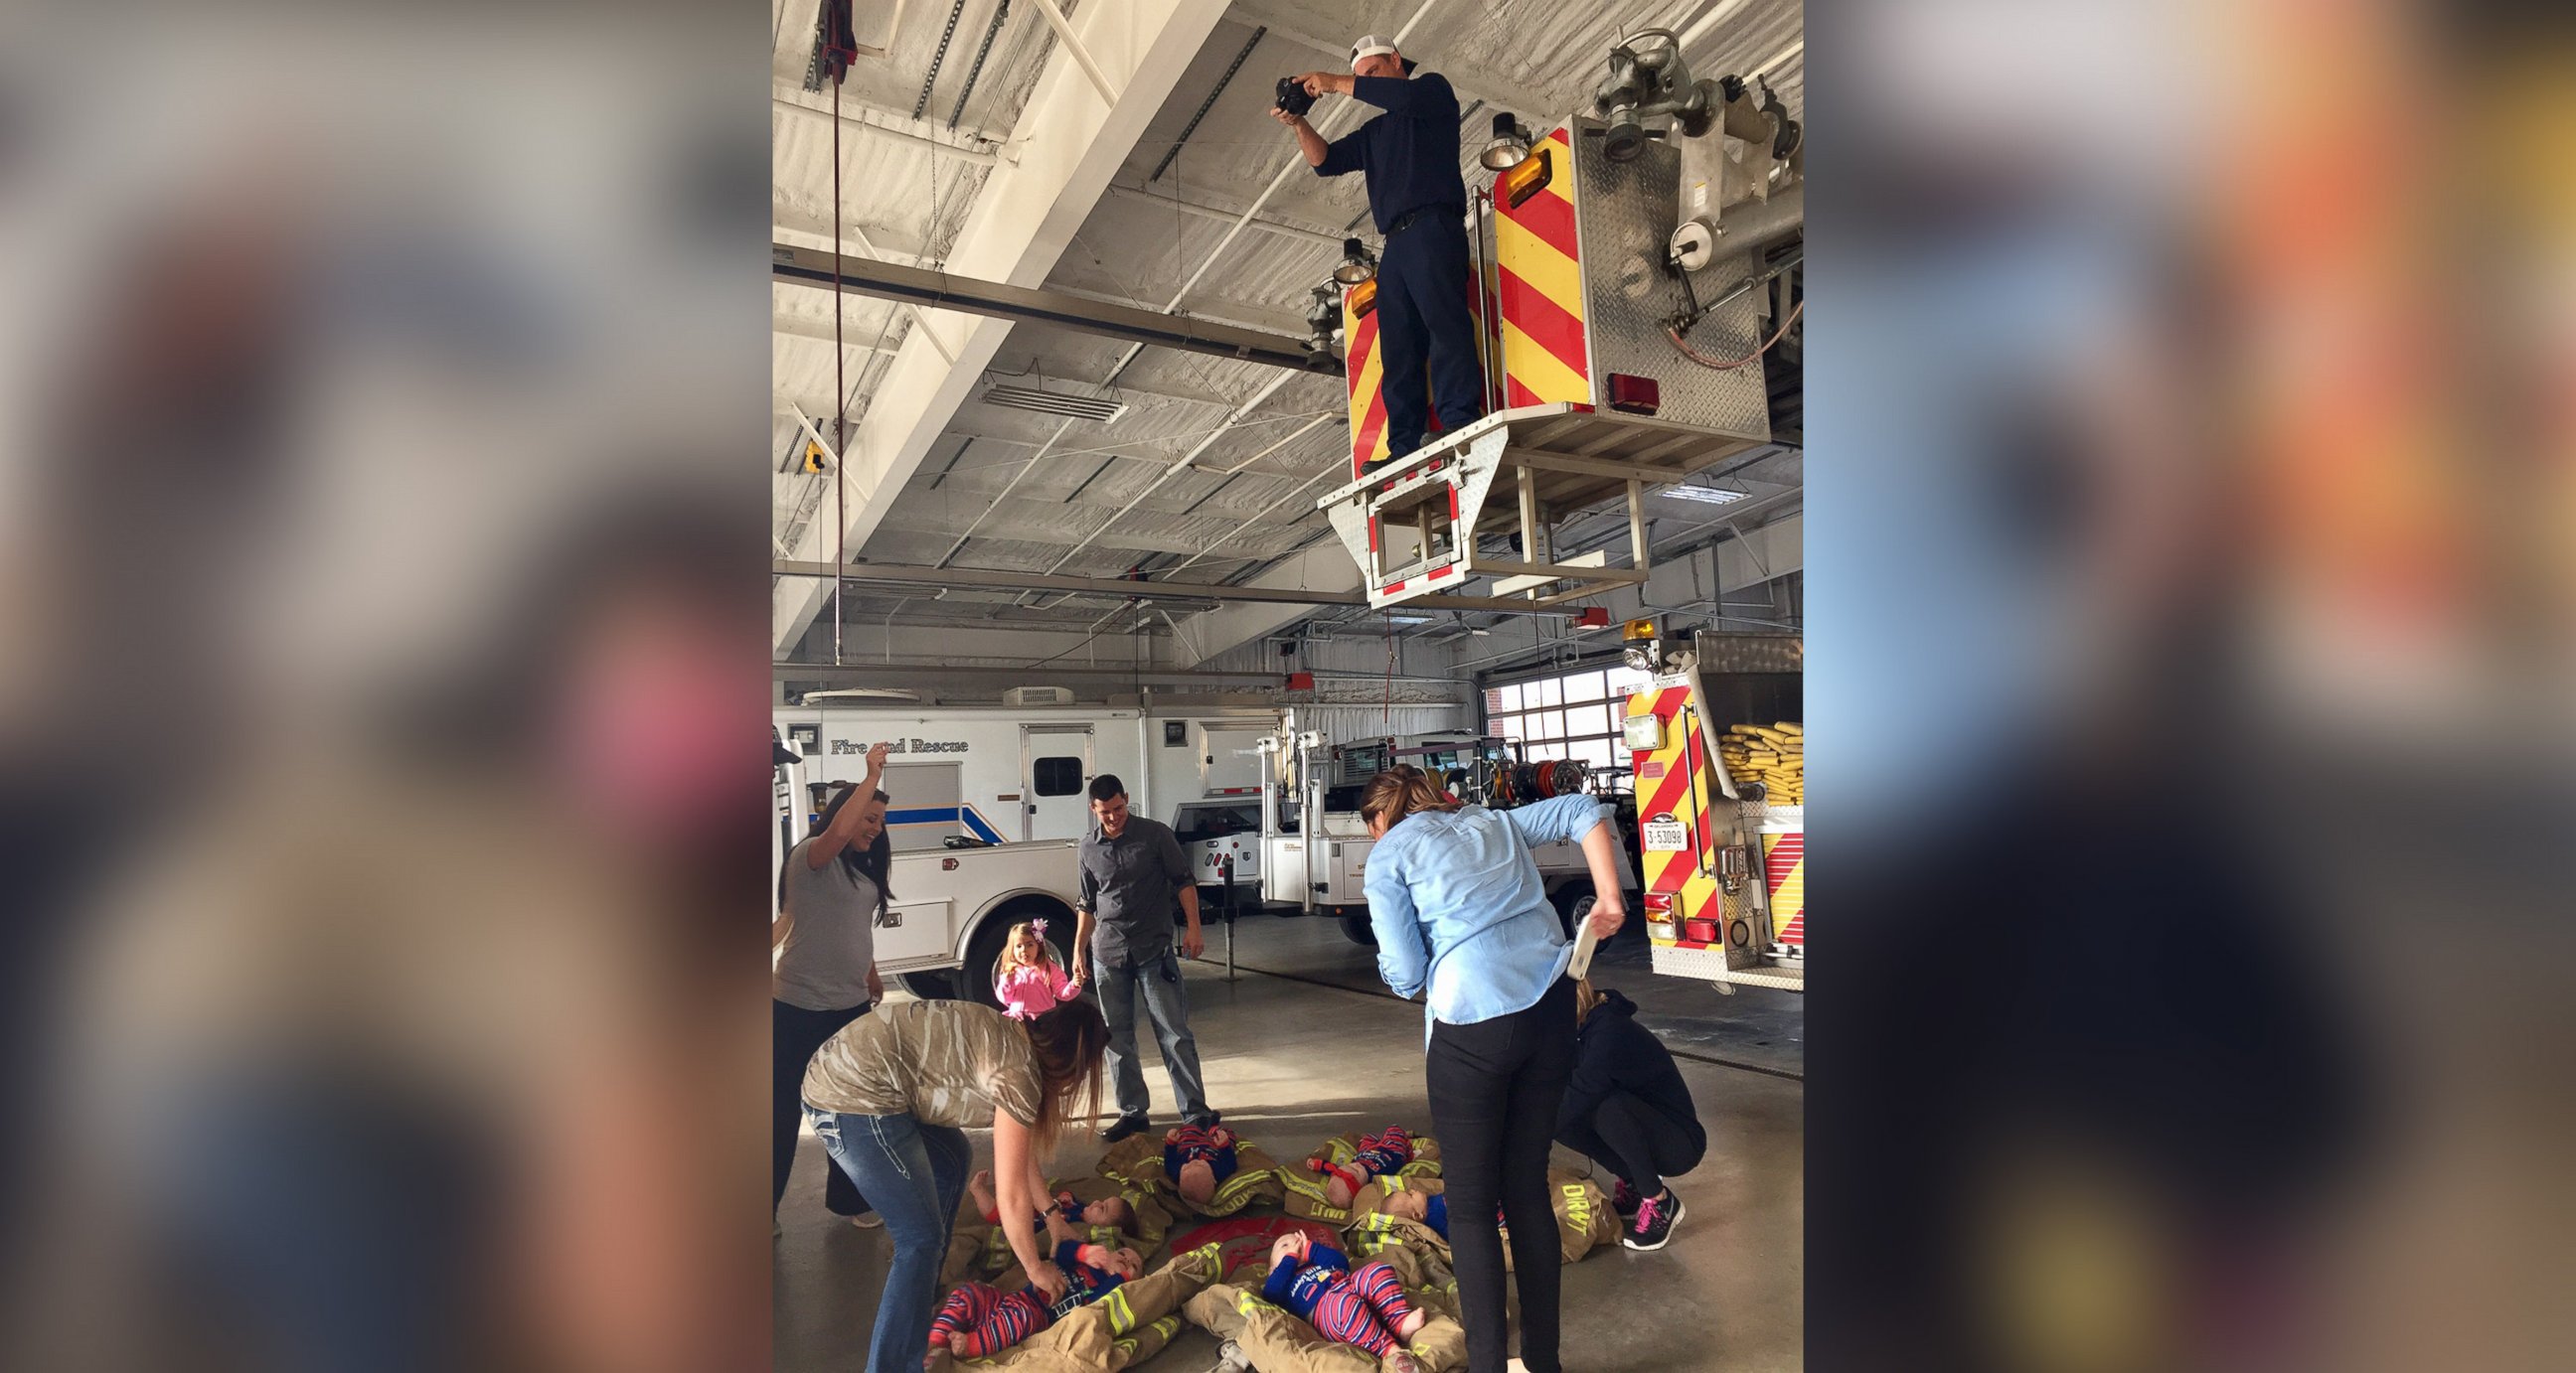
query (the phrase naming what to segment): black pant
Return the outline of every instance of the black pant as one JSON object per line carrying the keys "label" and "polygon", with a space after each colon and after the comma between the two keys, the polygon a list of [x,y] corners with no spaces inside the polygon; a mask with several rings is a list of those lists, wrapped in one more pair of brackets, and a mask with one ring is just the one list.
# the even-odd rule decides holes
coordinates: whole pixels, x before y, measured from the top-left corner
{"label": "black pant", "polygon": [[[871,1010],[868,1004],[840,1010],[811,1011],[773,1000],[773,1213],[783,1196],[793,1167],[801,1117],[801,1083],[811,1058],[837,1031]],[[839,1169],[827,1163],[826,1206],[835,1215],[858,1216],[872,1209],[855,1184]]]}
{"label": "black pant", "polygon": [[1561,979],[1538,1003],[1520,1012],[1471,1025],[1435,1024],[1427,1056],[1428,1098],[1434,1133],[1440,1144],[1454,1261],[1463,1311],[1470,1373],[1503,1373],[1508,1359],[1502,1240],[1492,1221],[1498,1199],[1510,1231],[1521,1318],[1521,1356],[1531,1373],[1559,1373],[1560,1248],[1547,1176],[1551,1134],[1572,1069],[1576,1029],[1573,982]]}
{"label": "black pant", "polygon": [[1611,1092],[1586,1120],[1574,1124],[1559,1136],[1559,1141],[1604,1165],[1644,1197],[1660,1193],[1664,1174],[1685,1173],[1696,1167],[1705,1152],[1705,1131],[1688,1127],[1631,1093]]}
{"label": "black pant", "polygon": [[1435,399],[1444,432],[1460,429],[1483,413],[1484,376],[1467,299],[1473,282],[1461,212],[1442,207],[1385,240],[1376,284],[1382,390],[1389,458],[1404,456],[1421,445]]}

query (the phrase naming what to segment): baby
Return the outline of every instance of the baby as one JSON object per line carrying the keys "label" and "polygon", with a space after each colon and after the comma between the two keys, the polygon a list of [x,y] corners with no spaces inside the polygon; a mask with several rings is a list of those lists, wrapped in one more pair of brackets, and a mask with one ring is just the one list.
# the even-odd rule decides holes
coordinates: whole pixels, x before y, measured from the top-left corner
{"label": "baby", "polygon": [[1448,1236],[1448,1218],[1445,1193],[1425,1196],[1421,1191],[1408,1190],[1386,1192],[1376,1207],[1376,1213],[1426,1224],[1445,1240]]}
{"label": "baby", "polygon": [[1183,1197],[1198,1206],[1208,1205],[1218,1184],[1236,1172],[1236,1135],[1222,1125],[1205,1127],[1183,1125],[1166,1133],[1164,1148],[1164,1171]]}
{"label": "baby", "polygon": [[1125,1282],[1142,1276],[1142,1258],[1133,1247],[1110,1248],[1065,1237],[1055,1245],[1054,1260],[1070,1282],[1065,1296],[1051,1303],[1033,1284],[1010,1294],[983,1282],[967,1282],[950,1293],[935,1316],[929,1340],[933,1352],[942,1345],[959,1358],[979,1357],[1008,1348],[1045,1329],[1081,1305],[1103,1297]]}
{"label": "baby", "polygon": [[1391,1265],[1374,1261],[1353,1272],[1344,1253],[1298,1232],[1282,1235],[1270,1251],[1272,1269],[1263,1289],[1263,1296],[1306,1320],[1329,1340],[1354,1346],[1380,1357],[1387,1373],[1421,1373],[1421,1367],[1403,1345],[1427,1322],[1427,1314],[1411,1306]]}
{"label": "baby", "polygon": [[1083,986],[1057,963],[1044,937],[1048,922],[1040,920],[1016,924],[1007,935],[1004,950],[996,965],[995,994],[1007,1015],[1020,1020],[1031,1020],[1059,1004],[1079,997]]}
{"label": "baby", "polygon": [[[1046,1215],[1038,1220],[1039,1228],[1052,1230],[1054,1221],[1059,1218],[1070,1226],[1108,1227],[1127,1235],[1136,1234],[1136,1216],[1133,1208],[1122,1195],[1108,1197],[1085,1204],[1076,1200],[1070,1192],[1058,1191],[1051,1200]],[[992,1171],[980,1170],[970,1178],[968,1190],[975,1207],[988,1224],[1001,1224]]]}
{"label": "baby", "polygon": [[1307,1166],[1310,1171],[1328,1174],[1327,1199],[1334,1207],[1347,1207],[1355,1195],[1374,1177],[1394,1173],[1413,1160],[1414,1154],[1413,1138],[1403,1126],[1391,1125],[1381,1134],[1361,1136],[1361,1148],[1347,1163],[1336,1165],[1320,1154],[1308,1159]]}

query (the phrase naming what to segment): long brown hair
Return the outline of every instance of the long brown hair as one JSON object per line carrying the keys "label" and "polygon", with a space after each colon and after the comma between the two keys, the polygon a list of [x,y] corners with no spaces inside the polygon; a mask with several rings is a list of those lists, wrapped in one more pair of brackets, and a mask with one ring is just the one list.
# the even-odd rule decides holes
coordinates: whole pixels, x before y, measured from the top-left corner
{"label": "long brown hair", "polygon": [[1461,804],[1450,796],[1423,770],[1409,765],[1399,764],[1375,775],[1365,786],[1359,808],[1364,822],[1374,826],[1382,815],[1388,828],[1408,816],[1425,811],[1455,811]]}
{"label": "long brown hair", "polygon": [[1070,1108],[1077,1090],[1081,1097],[1080,1120],[1095,1120],[1098,1113],[1103,1057],[1110,1035],[1100,1009],[1087,998],[1064,1002],[1024,1023],[1041,1083],[1038,1118],[1032,1129],[1039,1157],[1050,1157],[1062,1127],[1077,1114]]}

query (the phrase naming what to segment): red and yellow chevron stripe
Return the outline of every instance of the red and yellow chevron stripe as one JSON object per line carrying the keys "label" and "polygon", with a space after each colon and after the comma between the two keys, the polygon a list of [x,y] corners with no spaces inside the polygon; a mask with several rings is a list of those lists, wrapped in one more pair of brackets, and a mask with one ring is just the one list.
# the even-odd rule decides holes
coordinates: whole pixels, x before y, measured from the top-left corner
{"label": "red and yellow chevron stripe", "polygon": [[1380,387],[1381,369],[1378,345],[1378,320],[1374,307],[1377,284],[1373,281],[1346,289],[1343,301],[1346,384],[1354,477],[1361,475],[1362,464],[1386,456],[1385,413]]}
{"label": "red and yellow chevron stripe", "polygon": [[[1346,387],[1354,478],[1362,474],[1363,464],[1386,457],[1388,450],[1382,390],[1382,369],[1378,339],[1379,325],[1375,307],[1378,285],[1375,281],[1346,289],[1343,300]],[[1480,360],[1487,367],[1483,305],[1472,281],[1462,281],[1462,290],[1467,292]],[[1432,433],[1439,429],[1436,412],[1429,418]],[[1426,373],[1426,398],[1431,393]]]}
{"label": "red and yellow chevron stripe", "polygon": [[1633,754],[1640,824],[1667,815],[1686,826],[1688,846],[1680,851],[1645,848],[1641,856],[1649,919],[1682,926],[1691,921],[1710,921],[1716,940],[1693,940],[1685,928],[1674,943],[1681,948],[1723,947],[1726,912],[1722,890],[1702,856],[1711,853],[1720,835],[1709,815],[1711,799],[1724,796],[1711,777],[1712,765],[1687,686],[1643,690],[1628,699],[1627,715],[1634,717],[1651,715],[1662,719],[1662,747]]}
{"label": "red and yellow chevron stripe", "polygon": [[1765,862],[1766,888],[1779,943],[1803,948],[1804,938],[1803,917],[1803,832],[1793,833],[1763,833],[1761,839]]}
{"label": "red and yellow chevron stripe", "polygon": [[1568,129],[1559,127],[1533,149],[1532,159],[1547,158],[1543,183],[1514,205],[1508,187],[1520,173],[1517,168],[1498,181],[1496,199],[1496,271],[1504,369],[1503,404],[1510,407],[1557,402],[1589,403],[1592,391],[1584,326],[1585,312],[1573,197],[1575,190]]}

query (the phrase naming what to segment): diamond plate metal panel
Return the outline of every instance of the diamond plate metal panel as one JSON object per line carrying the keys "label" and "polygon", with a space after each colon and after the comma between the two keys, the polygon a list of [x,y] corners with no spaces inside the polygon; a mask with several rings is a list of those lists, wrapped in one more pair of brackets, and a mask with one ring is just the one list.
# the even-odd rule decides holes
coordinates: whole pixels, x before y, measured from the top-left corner
{"label": "diamond plate metal panel", "polygon": [[[1580,117],[1574,121],[1575,206],[1586,304],[1587,343],[1596,408],[1609,409],[1608,376],[1617,372],[1654,379],[1660,388],[1660,419],[1757,441],[1769,441],[1768,406],[1761,360],[1731,370],[1714,370],[1689,360],[1673,348],[1660,321],[1685,309],[1683,285],[1662,265],[1678,214],[1680,152],[1660,142],[1651,142],[1629,163],[1614,163],[1605,156],[1601,121]],[[1750,292],[1699,323],[1689,338],[1695,350],[1729,359],[1752,352],[1762,341],[1759,292]],[[1718,284],[1740,281],[1751,271],[1749,257],[1741,255],[1730,265],[1724,259],[1701,276]]]}

